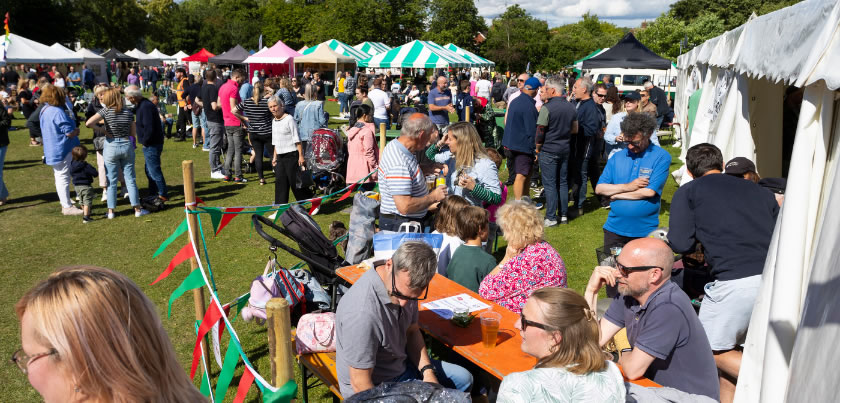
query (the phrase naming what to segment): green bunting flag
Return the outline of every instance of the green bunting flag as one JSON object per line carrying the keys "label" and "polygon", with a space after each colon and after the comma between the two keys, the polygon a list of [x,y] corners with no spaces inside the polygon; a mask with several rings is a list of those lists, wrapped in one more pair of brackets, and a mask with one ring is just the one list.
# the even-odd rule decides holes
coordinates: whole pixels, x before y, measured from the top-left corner
{"label": "green bunting flag", "polygon": [[204,211],[210,215],[214,232],[216,234],[219,226],[222,219],[223,213],[219,208],[211,207],[203,207],[199,209]]}
{"label": "green bunting flag", "polygon": [[152,257],[153,259],[163,252],[165,249],[181,235],[188,231],[188,226],[187,217],[176,229],[158,248]]}
{"label": "green bunting flag", "polygon": [[250,293],[247,293],[239,298],[236,303],[236,309],[235,316],[239,316],[240,313],[243,307],[247,304],[250,297]]}
{"label": "green bunting flag", "polygon": [[[263,216],[266,212],[270,211],[275,207],[271,206],[261,206],[263,207],[259,207],[255,208],[254,213],[255,214]],[[250,224],[251,228],[254,228],[254,222],[250,220]]]}
{"label": "green bunting flag", "polygon": [[239,361],[239,351],[236,345],[234,337],[230,335],[230,340],[219,376],[218,375],[215,392],[215,400],[218,402],[223,402],[230,383],[233,378],[234,371]]}
{"label": "green bunting flag", "polygon": [[267,389],[263,391],[263,403],[287,403],[296,397],[297,385],[294,380],[290,380],[284,385],[275,392],[273,392]]}
{"label": "green bunting flag", "polygon": [[205,396],[210,396],[210,385],[207,376],[207,372],[203,371],[203,374],[200,387],[200,393],[201,393]]}
{"label": "green bunting flag", "polygon": [[168,319],[171,314],[171,308],[174,301],[185,293],[186,291],[201,287],[201,286],[205,285],[204,279],[200,268],[196,268],[185,278],[181,284],[170,296],[168,306]]}

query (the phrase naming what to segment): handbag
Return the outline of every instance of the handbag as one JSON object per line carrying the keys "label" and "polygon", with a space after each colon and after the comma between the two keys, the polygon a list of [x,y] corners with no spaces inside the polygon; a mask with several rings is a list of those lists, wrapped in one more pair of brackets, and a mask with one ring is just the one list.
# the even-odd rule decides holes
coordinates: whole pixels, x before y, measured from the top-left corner
{"label": "handbag", "polygon": [[374,234],[373,240],[374,256],[376,260],[389,259],[404,242],[415,241],[421,241],[426,243],[433,249],[434,253],[438,256],[443,243],[443,234],[420,233],[421,226],[418,222],[402,223],[399,231],[380,231]]}
{"label": "handbag", "polygon": [[[266,304],[271,298],[282,297],[288,301],[291,311],[298,305],[304,314],[305,310],[305,287],[295,277],[290,271],[278,265],[274,259],[270,259],[265,268],[263,275],[259,276],[253,280],[250,290],[250,297],[248,301],[248,306],[244,307],[241,313],[244,320],[249,321],[256,318],[261,323],[267,318],[266,313]],[[274,270],[270,274],[270,267]]]}
{"label": "handbag", "polygon": [[105,135],[101,135],[93,138],[93,142],[94,150],[100,152],[104,150],[104,146],[106,141],[106,137]]}
{"label": "handbag", "polygon": [[295,339],[297,354],[329,352],[336,352],[336,346],[335,313],[331,312],[326,312],[322,313],[312,313],[303,315],[300,319],[296,328],[296,334]]}

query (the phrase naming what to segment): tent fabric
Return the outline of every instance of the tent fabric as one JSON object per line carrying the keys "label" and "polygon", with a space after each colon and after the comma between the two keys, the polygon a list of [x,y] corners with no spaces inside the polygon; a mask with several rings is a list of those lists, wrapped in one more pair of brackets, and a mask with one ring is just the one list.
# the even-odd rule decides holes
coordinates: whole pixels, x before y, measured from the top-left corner
{"label": "tent fabric", "polygon": [[185,58],[189,56],[189,55],[182,51],[180,51],[173,55],[172,54],[172,58],[176,60],[177,62],[181,63],[184,59]]}
{"label": "tent fabric", "polygon": [[183,62],[198,62],[207,63],[209,58],[216,56],[204,48],[203,48],[194,54],[189,56],[182,59]]}
{"label": "tent fabric", "polygon": [[140,63],[146,65],[156,65],[161,63],[162,59],[150,55],[143,52],[136,48],[129,51],[125,52],[126,55],[137,58]]}
{"label": "tent fabric", "polygon": [[353,64],[358,61],[354,58],[349,56],[345,56],[332,50],[325,42],[309,49],[309,53],[294,58],[295,63],[319,63],[342,64]]}
{"label": "tent fabric", "polygon": [[580,72],[582,71],[582,67],[583,61],[584,61],[591,58],[603,53],[609,49],[610,48],[603,48],[595,50],[586,56],[573,62],[571,66],[573,66],[574,71]]}
{"label": "tent fabric", "polygon": [[292,58],[302,56],[302,54],[290,48],[280,40],[276,44],[269,48],[266,48],[248,57],[243,63],[248,64],[258,63],[269,64],[280,64],[290,62]]}
{"label": "tent fabric", "polygon": [[354,46],[354,48],[372,56],[392,50],[393,48],[380,42],[370,42],[366,41],[368,42],[363,42]]}
{"label": "tent fabric", "polygon": [[320,44],[307,48],[299,52],[306,56],[314,52],[321,45],[325,45],[333,51],[341,55],[354,58],[356,62],[369,58],[371,55],[360,50],[354,48],[340,41],[333,39],[331,39]]}
{"label": "tent fabric", "polygon": [[121,62],[134,62],[139,60],[134,57],[125,54],[113,48],[112,48],[100,55],[107,60],[113,60]]}
{"label": "tent fabric", "polygon": [[218,64],[243,64],[243,61],[249,57],[249,53],[246,49],[239,45],[236,45],[227,51],[219,55],[209,58],[208,61],[212,63]]}
{"label": "tent fabric", "polygon": [[438,68],[461,67],[471,67],[471,63],[461,56],[431,41],[415,40],[386,52],[375,55],[358,63],[359,67],[382,68]]}
{"label": "tent fabric", "polygon": [[75,52],[86,62],[89,61],[103,61],[106,59],[102,56],[101,56],[86,48],[82,48]]}
{"label": "tent fabric", "polygon": [[445,48],[452,51],[465,58],[471,62],[473,66],[478,67],[488,67],[490,68],[495,66],[494,62],[479,56],[469,51],[459,47],[451,43],[445,45]]}
{"label": "tent fabric", "polygon": [[107,82],[105,58],[86,48],[82,48],[75,52],[78,56],[82,58],[83,63],[87,64],[87,65],[95,75],[96,82]]}
{"label": "tent fabric", "polygon": [[583,62],[583,69],[606,68],[625,68],[658,69],[667,70],[671,68],[671,64],[670,60],[660,57],[637,40],[633,34],[629,32],[614,46],[606,51]]}
{"label": "tent fabric", "polygon": [[69,53],[65,52],[66,48],[62,49],[57,49],[23,37],[12,33],[8,35],[9,41],[7,44],[4,36],[2,48],[6,49],[5,56],[6,54],[5,62],[10,64],[21,63],[78,63],[83,60],[73,52]]}
{"label": "tent fabric", "polygon": [[176,59],[172,56],[167,55],[161,52],[160,52],[157,48],[152,50],[148,55],[162,61],[171,61]]}

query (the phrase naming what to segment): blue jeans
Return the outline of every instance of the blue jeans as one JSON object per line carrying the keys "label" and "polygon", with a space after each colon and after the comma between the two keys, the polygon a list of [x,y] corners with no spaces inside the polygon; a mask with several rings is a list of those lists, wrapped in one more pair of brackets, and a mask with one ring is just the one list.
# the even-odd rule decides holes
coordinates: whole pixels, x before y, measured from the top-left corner
{"label": "blue jeans", "polygon": [[[470,392],[473,384],[473,377],[471,373],[463,367],[450,363],[437,360],[431,359],[431,363],[435,368],[435,374],[437,379],[441,385],[447,388],[456,389],[465,392]],[[422,380],[423,378],[417,367],[408,360],[405,360],[405,372],[397,377],[389,381],[392,382],[403,382],[417,380]]]}
{"label": "blue jeans", "polygon": [[139,206],[138,190],[136,184],[135,165],[135,154],[133,145],[128,138],[111,138],[106,140],[103,152],[103,156],[108,179],[107,200],[107,208],[114,209],[117,203],[117,187],[119,176],[119,171],[123,172],[124,178],[129,194],[130,202],[132,206]]}
{"label": "blue jeans", "polygon": [[8,146],[2,146],[0,149],[0,200],[4,200],[8,198],[9,194],[4,182],[3,178],[3,174],[5,158],[7,152]]}
{"label": "blue jeans", "polygon": [[148,179],[151,196],[157,194],[157,195],[167,198],[167,188],[161,167],[161,155],[163,148],[163,144],[155,144],[157,145],[144,146],[143,150],[145,163],[145,172]]}
{"label": "blue jeans", "polygon": [[172,118],[165,118],[165,120],[161,122],[162,126],[162,132],[164,132],[167,138],[173,137],[172,136],[172,131],[173,123],[174,123]]}
{"label": "blue jeans", "polygon": [[[568,189],[567,174],[569,151],[562,153],[549,153],[542,150],[539,155],[539,161],[542,183],[544,187],[546,202],[546,213],[545,218],[552,221],[556,221],[560,217],[567,217],[568,197]],[[557,217],[557,208],[560,214]]]}
{"label": "blue jeans", "polygon": [[340,92],[338,95],[338,99],[340,111],[340,113],[344,113],[348,111],[347,98],[347,94],[343,93],[345,92]]}
{"label": "blue jeans", "polygon": [[376,133],[379,133],[381,123],[385,123],[386,125],[386,129],[390,131],[391,127],[389,119],[385,119],[373,118],[374,121]]}

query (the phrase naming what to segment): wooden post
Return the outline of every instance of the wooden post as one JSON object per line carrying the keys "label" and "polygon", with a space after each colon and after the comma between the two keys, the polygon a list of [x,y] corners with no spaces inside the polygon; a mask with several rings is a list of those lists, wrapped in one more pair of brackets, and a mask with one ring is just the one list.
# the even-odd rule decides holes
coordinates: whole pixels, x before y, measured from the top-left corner
{"label": "wooden post", "polygon": [[471,123],[470,116],[471,107],[469,107],[465,109],[465,121]]}
{"label": "wooden post", "polygon": [[[194,182],[194,177],[193,160],[182,162],[185,204],[188,210],[196,210],[196,202]],[[205,307],[204,286],[193,290],[195,317],[200,322],[204,319],[205,313]],[[192,235],[194,244],[198,245],[200,241],[198,230],[198,220],[195,214],[190,214],[188,218],[190,228],[194,230]],[[208,349],[207,336],[202,340],[202,348],[204,352],[206,362],[210,365],[210,350]],[[198,263],[193,255],[190,260],[191,271],[198,268]]]}
{"label": "wooden post", "polygon": [[386,123],[380,123],[380,137],[379,142],[380,142],[379,146],[380,154],[378,155],[382,155],[386,144]]}
{"label": "wooden post", "polygon": [[289,302],[283,298],[272,298],[266,305],[268,336],[271,370],[271,378],[274,386],[278,387],[282,386],[294,377],[293,366],[293,359],[291,335],[291,324]]}

